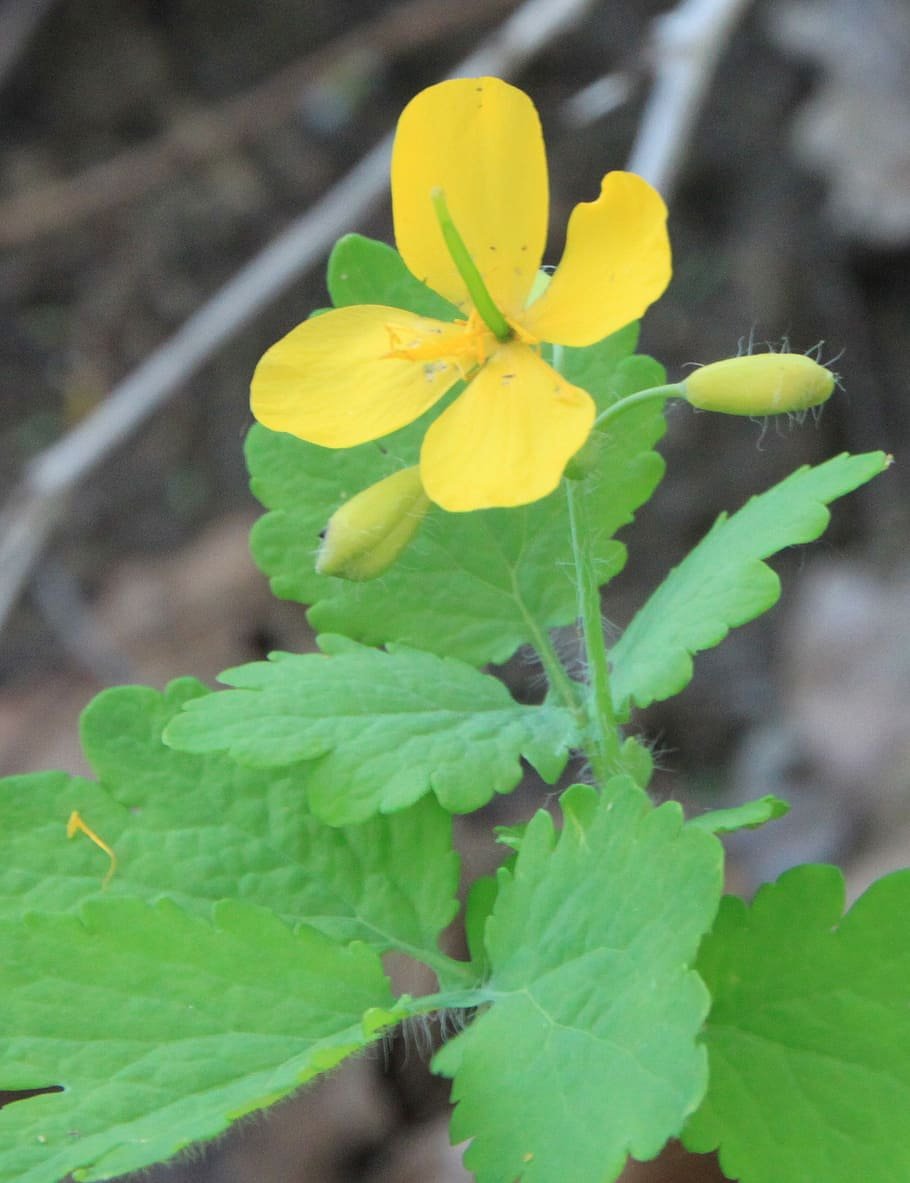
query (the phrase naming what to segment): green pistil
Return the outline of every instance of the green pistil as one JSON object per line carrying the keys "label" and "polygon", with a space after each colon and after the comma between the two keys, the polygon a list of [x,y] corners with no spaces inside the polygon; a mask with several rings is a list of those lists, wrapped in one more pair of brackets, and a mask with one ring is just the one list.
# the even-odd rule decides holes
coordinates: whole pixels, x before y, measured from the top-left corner
{"label": "green pistil", "polygon": [[437,188],[432,191],[431,198],[444,240],[454,263],[466,286],[475,309],[492,333],[502,342],[511,338],[512,332],[507,321],[492,299],[479,271],[450,215],[442,189]]}

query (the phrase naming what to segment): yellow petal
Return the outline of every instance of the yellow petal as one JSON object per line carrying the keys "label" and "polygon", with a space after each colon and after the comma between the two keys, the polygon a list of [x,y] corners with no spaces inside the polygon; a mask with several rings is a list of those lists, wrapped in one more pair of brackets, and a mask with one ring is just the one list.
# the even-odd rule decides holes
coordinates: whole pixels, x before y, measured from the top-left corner
{"label": "yellow petal", "polygon": [[589,346],[636,319],[664,292],[671,275],[671,257],[666,225],[667,209],[660,195],[641,178],[632,173],[614,172],[605,175],[598,200],[577,205],[569,220],[564,255],[544,294],[521,316],[521,322],[537,339],[570,346]]}
{"label": "yellow petal", "polygon": [[429,427],[421,453],[421,477],[428,497],[449,512],[526,504],[547,495],[557,487],[568,459],[585,443],[595,418],[594,402],[586,392],[568,383],[527,346],[513,342],[498,348],[461,396]]}
{"label": "yellow petal", "polygon": [[251,406],[256,420],[273,430],[286,432],[313,443],[333,448],[350,447],[385,435],[413,421],[438,400],[460,377],[456,367],[445,361],[421,361],[387,356],[392,348],[392,333],[406,342],[409,331],[419,338],[428,333],[451,333],[452,325],[396,309],[371,304],[333,310],[304,322],[270,348],[261,359],[252,377]]}
{"label": "yellow petal", "polygon": [[442,189],[453,220],[499,309],[513,317],[525,302],[540,263],[546,240],[548,213],[548,185],[545,153],[539,118],[531,100],[519,90],[495,78],[449,80],[421,92],[406,107],[399,120],[393,152],[391,178],[396,244],[411,273],[463,309],[467,308],[467,291],[444,243],[430,197],[435,188]]}

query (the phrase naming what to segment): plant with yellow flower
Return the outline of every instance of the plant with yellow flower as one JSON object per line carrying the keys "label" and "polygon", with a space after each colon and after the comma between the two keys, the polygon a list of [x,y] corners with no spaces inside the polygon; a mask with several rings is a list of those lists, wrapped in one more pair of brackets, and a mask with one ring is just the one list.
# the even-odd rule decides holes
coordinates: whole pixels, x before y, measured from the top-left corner
{"label": "plant with yellow flower", "polygon": [[[304,322],[266,352],[254,375],[248,458],[254,490],[269,510],[253,530],[252,551],[279,595],[308,604],[320,651],[273,656],[226,672],[221,693],[184,678],[163,691],[120,686],[99,694],[83,716],[83,744],[98,781],[49,772],[0,781],[0,1089],[14,1100],[0,1114],[0,1177],[22,1183],[111,1178],[167,1158],[338,1065],[401,1021],[441,1012],[459,1014],[431,1067],[454,1081],[452,1133],[478,1183],[610,1183],[632,1157],[650,1159],[673,1137],[697,1151],[718,1150],[722,1170],[746,1183],[843,1183],[910,1178],[904,1122],[910,1063],[906,872],[876,884],[841,923],[843,885],[833,868],[799,867],[747,905],[722,898],[723,850],[716,835],[780,819],[788,807],[775,796],[686,818],[677,803],[650,801],[651,753],[629,729],[635,711],[684,690],[696,655],[774,604],[780,585],[765,559],[824,531],[828,504],[886,468],[884,454],[843,455],[798,471],[717,523],[649,597],[608,651],[601,622],[601,592],[627,557],[616,535],[662,479],[658,443],[669,398],[705,411],[762,416],[817,407],[833,393],[834,375],[809,357],[773,353],[714,362],[669,385],[658,362],[636,353],[637,321],[670,281],[665,203],[643,179],[607,172],[598,198],[571,213],[562,260],[551,277],[541,274],[548,224],[547,169],[539,120],[529,97],[494,77],[449,81],[419,94],[401,115],[391,168],[396,251],[354,236],[341,240],[328,266],[334,308]],[[559,830],[547,804],[496,832],[507,854],[497,873],[467,886],[463,944],[445,935],[461,905],[453,821],[519,784],[523,761],[552,785],[572,766],[576,782],[561,791]],[[548,689],[530,703],[485,669],[524,647],[540,661]],[[388,952],[414,959],[434,973],[437,988],[420,998],[396,992],[382,962]],[[584,661],[566,661],[550,632],[575,625]]]}

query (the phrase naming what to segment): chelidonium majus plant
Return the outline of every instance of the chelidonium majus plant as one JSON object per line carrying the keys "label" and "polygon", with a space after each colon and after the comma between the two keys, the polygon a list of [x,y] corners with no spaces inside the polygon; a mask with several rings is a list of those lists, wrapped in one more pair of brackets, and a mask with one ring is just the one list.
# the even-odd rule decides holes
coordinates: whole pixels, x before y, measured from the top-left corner
{"label": "chelidonium majus plant", "polygon": [[[452,1134],[479,1183],[608,1183],[631,1156],[650,1159],[673,1137],[697,1152],[716,1149],[725,1174],[754,1183],[910,1179],[910,1147],[902,1129],[910,1085],[910,879],[902,872],[876,883],[845,916],[841,873],[828,866],[797,867],[747,904],[722,895],[723,850],[717,834],[779,821],[787,805],[773,797],[687,819],[676,802],[651,803],[649,748],[636,737],[635,711],[685,690],[697,654],[776,603],[780,584],[765,559],[824,532],[829,504],[887,468],[885,454],[842,455],[800,470],[716,522],[648,598],[608,652],[601,623],[601,592],[627,560],[618,534],[661,481],[665,403],[675,398],[707,412],[758,416],[804,412],[832,395],[834,374],[806,356],[776,352],[719,361],[670,384],[658,362],[636,352],[637,321],[668,286],[672,265],[663,200],[641,177],[610,171],[596,199],[571,213],[563,257],[551,275],[541,271],[548,225],[547,167],[539,121],[530,98],[500,80],[451,80],[418,94],[400,117],[390,177],[397,249],[352,234],[336,244],[327,273],[333,307],[303,322],[266,352],[254,374],[247,456],[254,492],[267,510],[252,532],[252,553],[278,596],[307,604],[320,651],[272,656],[225,672],[217,693],[186,677],[163,691],[123,686],[102,692],[83,713],[82,740],[95,780],[50,772],[2,781],[1,1087],[16,1098],[0,1112],[0,1179],[28,1183],[110,1178],[167,1159],[333,1068],[406,1018],[456,1011],[460,1022],[432,1059],[432,1070],[452,1079]],[[517,786],[524,761],[550,786],[578,779],[525,822],[502,830],[503,865],[468,886],[462,919],[468,953],[456,957],[439,942],[461,906],[451,821]],[[539,704],[519,703],[487,668],[524,648],[537,657],[547,682]],[[433,970],[438,989],[423,998],[394,994],[382,958],[396,951]],[[583,664],[563,662],[551,631],[577,625]]]}

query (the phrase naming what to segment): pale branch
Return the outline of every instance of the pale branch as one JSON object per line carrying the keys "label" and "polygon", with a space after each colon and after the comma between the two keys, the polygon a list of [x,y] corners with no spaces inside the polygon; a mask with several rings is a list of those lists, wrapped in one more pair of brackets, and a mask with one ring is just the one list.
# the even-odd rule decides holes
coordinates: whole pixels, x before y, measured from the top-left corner
{"label": "pale branch", "polygon": [[676,8],[656,18],[652,24],[646,51],[654,80],[638,129],[627,167],[650,182],[669,200],[672,195],[683,158],[722,53],[739,19],[744,15],[751,0],[683,0]]}
{"label": "pale branch", "polygon": [[641,83],[640,70],[628,68],[613,71],[600,77],[577,92],[564,102],[561,113],[566,122],[575,127],[582,127],[599,120],[625,105],[636,95]]}

